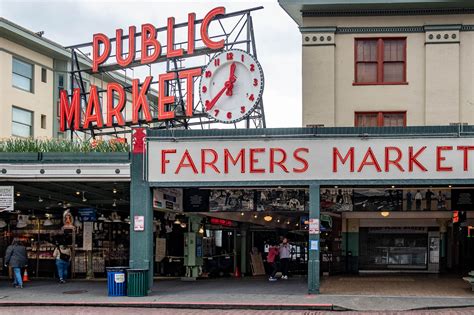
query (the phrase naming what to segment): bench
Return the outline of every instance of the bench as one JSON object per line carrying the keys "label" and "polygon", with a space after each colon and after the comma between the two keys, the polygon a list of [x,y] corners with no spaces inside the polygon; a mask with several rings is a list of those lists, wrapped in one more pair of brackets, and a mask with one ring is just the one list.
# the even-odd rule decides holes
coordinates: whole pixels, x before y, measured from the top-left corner
{"label": "bench", "polygon": [[474,275],[473,277],[474,272],[469,273],[470,276],[468,277],[463,277],[463,280],[469,282],[471,286],[473,293],[474,291]]}

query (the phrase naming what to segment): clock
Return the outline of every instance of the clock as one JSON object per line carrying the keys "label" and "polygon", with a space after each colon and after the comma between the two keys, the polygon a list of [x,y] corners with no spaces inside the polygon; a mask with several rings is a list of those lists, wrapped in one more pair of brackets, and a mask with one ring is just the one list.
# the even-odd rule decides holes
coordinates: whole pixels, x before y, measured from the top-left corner
{"label": "clock", "polygon": [[264,85],[264,77],[262,69],[258,61],[251,55],[243,50],[235,49],[231,49],[220,53],[213,58],[205,68],[201,77],[200,86],[200,97],[205,110],[209,117],[223,123],[235,123],[245,118],[250,115],[260,101],[262,96]]}

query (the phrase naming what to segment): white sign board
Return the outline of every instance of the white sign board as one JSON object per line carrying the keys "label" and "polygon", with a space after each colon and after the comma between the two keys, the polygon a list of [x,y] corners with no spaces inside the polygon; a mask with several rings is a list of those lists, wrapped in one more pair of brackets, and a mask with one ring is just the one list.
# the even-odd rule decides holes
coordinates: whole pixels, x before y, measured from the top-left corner
{"label": "white sign board", "polygon": [[0,186],[0,212],[5,211],[13,211],[14,209],[14,187],[12,186]]}
{"label": "white sign board", "polygon": [[310,250],[319,250],[319,241],[317,240],[311,240],[310,243]]}
{"label": "white sign board", "polygon": [[319,234],[320,232],[320,223],[319,219],[312,218],[312,220],[310,217],[309,222],[309,234]]}
{"label": "white sign board", "polygon": [[134,231],[144,231],[144,216],[134,216]]}
{"label": "white sign board", "polygon": [[351,138],[333,138],[331,139],[288,139],[242,140],[172,141],[162,140],[150,142],[148,151],[148,181],[153,182],[183,182],[289,180],[349,180],[396,179],[401,180],[424,179],[474,179],[474,138],[411,138],[397,139],[379,138],[375,139]]}

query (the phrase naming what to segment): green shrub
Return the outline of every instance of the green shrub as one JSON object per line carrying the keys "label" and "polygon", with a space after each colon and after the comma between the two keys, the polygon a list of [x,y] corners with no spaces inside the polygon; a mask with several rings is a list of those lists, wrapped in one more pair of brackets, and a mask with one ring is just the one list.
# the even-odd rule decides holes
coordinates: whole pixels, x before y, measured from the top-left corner
{"label": "green shrub", "polygon": [[47,139],[19,138],[9,138],[0,140],[0,152],[129,152],[130,148],[128,143],[111,140],[110,141],[100,140],[83,141],[79,140]]}

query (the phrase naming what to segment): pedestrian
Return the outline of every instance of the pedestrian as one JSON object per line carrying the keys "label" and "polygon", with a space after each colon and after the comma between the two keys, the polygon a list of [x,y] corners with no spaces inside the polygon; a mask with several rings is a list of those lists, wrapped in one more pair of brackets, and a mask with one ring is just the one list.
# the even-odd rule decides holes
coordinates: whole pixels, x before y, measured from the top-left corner
{"label": "pedestrian", "polygon": [[282,279],[287,280],[288,278],[288,274],[290,255],[290,246],[288,243],[288,238],[284,237],[279,247],[279,253],[281,268],[282,275]]}
{"label": "pedestrian", "polygon": [[274,245],[276,244],[272,242],[270,245],[269,250],[267,257],[267,262],[270,268],[270,274],[269,281],[278,281],[275,277],[277,270],[276,259],[279,254],[279,247]]}
{"label": "pedestrian", "polygon": [[420,190],[417,190],[417,191],[414,198],[415,200],[416,211],[417,210],[421,210],[421,206],[422,200],[423,198],[421,193]]}
{"label": "pedestrian", "polygon": [[26,267],[28,263],[27,254],[26,249],[19,239],[15,238],[10,246],[7,247],[5,258],[5,267],[10,266],[13,271],[13,280],[14,278],[13,285],[17,288],[23,288],[22,273],[22,268]]}
{"label": "pedestrian", "polygon": [[71,251],[68,246],[62,244],[57,246],[53,253],[53,256],[56,260],[56,265],[60,284],[61,283],[66,283],[66,281],[68,274],[68,270],[70,262],[71,256]]}

